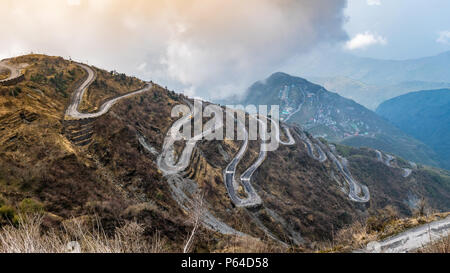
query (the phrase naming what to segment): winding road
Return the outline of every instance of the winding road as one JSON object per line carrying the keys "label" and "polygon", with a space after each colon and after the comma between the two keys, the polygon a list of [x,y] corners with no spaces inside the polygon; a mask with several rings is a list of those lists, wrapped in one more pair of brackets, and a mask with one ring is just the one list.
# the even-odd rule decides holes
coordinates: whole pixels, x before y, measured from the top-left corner
{"label": "winding road", "polygon": [[[240,176],[240,180],[243,186],[247,196],[247,198],[242,198],[238,197],[236,193],[238,189],[238,184],[235,180],[235,175],[237,166],[241,160],[247,150],[248,144],[248,133],[245,127],[238,118],[237,123],[238,130],[242,131],[245,138],[241,147],[239,151],[229,164],[224,171],[224,179],[228,194],[231,200],[235,206],[240,207],[254,207],[259,206],[263,203],[260,197],[256,192],[251,183],[251,178],[253,174],[257,169],[264,161],[268,153],[263,148],[264,143],[261,144],[260,152],[256,161]],[[266,123],[265,123],[253,116],[248,117],[256,119],[262,126],[263,130],[266,130]]]}
{"label": "winding road", "polygon": [[0,69],[5,69],[9,71],[10,71],[10,73],[8,77],[6,79],[0,80],[0,83],[6,82],[19,77],[20,75],[21,77],[21,72],[20,68],[17,67],[9,64],[5,61],[1,61],[0,64]]}
{"label": "winding road", "polygon": [[78,110],[80,104],[83,98],[84,94],[91,84],[95,81],[96,77],[96,73],[93,69],[86,65],[78,63],[75,63],[87,72],[87,79],[76,89],[72,95],[71,101],[65,113],[66,117],[69,117],[75,119],[79,119],[96,118],[101,116],[107,113],[114,104],[123,99],[151,90],[153,85],[147,82],[145,87],[136,91],[131,92],[117,97],[107,101],[101,105],[98,111],[94,113],[80,113]]}
{"label": "winding road", "polygon": [[[375,152],[377,156],[378,161],[382,162],[387,166],[391,168],[397,168],[391,163],[395,158],[393,155],[385,154],[384,155],[386,159],[384,161],[383,157],[383,153],[378,150],[375,150]],[[409,177],[412,173],[413,170],[409,168],[402,168],[402,176],[405,178]],[[414,169],[415,164],[410,162],[411,167],[413,167]]]}
{"label": "winding road", "polygon": [[[186,137],[180,134],[180,130],[184,124],[191,123],[192,119],[202,119],[202,110],[195,107],[188,101],[186,101],[190,108],[191,113],[176,121],[169,130],[163,144],[162,151],[157,160],[158,167],[163,173],[165,175],[177,174],[185,170],[189,166],[192,153],[195,147],[197,142],[214,131],[223,127],[223,120],[217,119],[215,120],[219,123],[214,124],[214,127],[208,128],[204,128],[201,133],[191,138],[186,139]],[[186,141],[185,146],[181,154],[176,161],[174,157],[174,145],[176,141],[182,139]]]}
{"label": "winding road", "polygon": [[[175,175],[187,169],[190,163],[190,159],[197,142],[216,130],[223,127],[223,120],[218,120],[214,127],[210,128],[204,128],[202,133],[191,138],[187,139],[180,135],[180,130],[184,124],[191,123],[191,119],[202,118],[202,110],[192,106],[190,102],[186,101],[190,107],[191,113],[176,121],[169,130],[163,144],[162,151],[157,160],[158,168],[162,171],[165,176]],[[260,205],[263,202],[254,189],[250,181],[253,173],[264,161],[266,157],[266,152],[262,149],[256,161],[241,175],[240,179],[248,198],[239,198],[237,195],[237,184],[234,180],[237,165],[247,150],[248,144],[248,133],[243,124],[238,119],[238,130],[243,130],[244,139],[243,144],[238,153],[224,170],[224,178],[228,194],[233,203],[239,207],[252,207]],[[186,142],[183,150],[177,160],[174,157],[174,144],[176,140],[183,138]],[[265,124],[259,120],[264,129]],[[227,116],[231,113],[226,111]]]}
{"label": "winding road", "polygon": [[150,154],[154,155],[158,155],[158,151],[155,148],[148,144],[144,136],[139,133],[137,136],[138,138],[139,143],[143,146],[145,150],[149,152]]}
{"label": "winding road", "polygon": [[[235,179],[236,171],[238,165],[247,151],[249,142],[248,133],[243,123],[237,118],[237,129],[240,130],[244,138],[243,142],[239,150],[235,156],[223,171],[224,182],[226,187],[229,198],[236,207],[257,207],[262,205],[262,200],[253,187],[251,181],[253,174],[261,165],[265,160],[267,156],[267,151],[263,148],[266,143],[262,140],[260,151],[256,160],[241,175],[239,181],[245,191],[246,197],[242,197],[238,196],[239,184]],[[202,111],[194,108],[190,102],[187,102],[191,109],[190,115],[186,115],[182,118],[176,121],[169,130],[165,139],[162,150],[157,162],[160,170],[166,175],[176,175],[188,168],[192,154],[197,142],[207,135],[211,133],[213,128],[204,128],[202,133],[189,139],[184,139],[186,142],[183,150],[177,160],[174,157],[174,144],[177,139],[181,139],[179,133],[182,126],[187,123],[190,123],[192,118],[201,118]],[[329,156],[336,165],[339,170],[344,176],[349,186],[349,199],[356,202],[368,202],[370,199],[370,194],[367,187],[358,183],[352,176],[347,166],[347,161],[343,159],[339,160],[330,150],[315,143],[313,144],[309,138],[304,132],[297,129],[294,131],[303,142],[307,149],[309,156],[323,163]],[[249,115],[249,118],[255,119],[261,126],[261,128],[265,133],[267,130],[267,121],[271,121],[274,126],[276,139],[280,145],[291,145],[295,144],[295,140],[288,126],[284,124],[281,125],[289,141],[280,140],[280,127],[278,123],[269,118],[262,116]],[[217,127],[223,128],[223,121],[220,121]],[[314,150],[317,150],[318,156],[314,155]],[[225,111],[226,115],[230,115],[229,111]],[[323,149],[328,150],[326,154]],[[235,119],[234,114],[232,119]]]}
{"label": "winding road", "polygon": [[329,149],[327,152],[329,158],[334,162],[336,166],[339,170],[344,176],[345,180],[349,186],[349,193],[348,193],[350,200],[355,202],[364,203],[370,201],[370,193],[368,187],[359,183],[353,178],[351,173],[348,169],[348,161],[343,158],[338,159]]}
{"label": "winding road", "polygon": [[[310,157],[322,163],[326,161],[327,157],[320,146],[319,145],[314,143],[314,146],[310,139],[306,134],[306,133],[299,129],[298,129],[294,131],[297,135],[302,141],[307,149],[307,152]],[[313,151],[317,150],[318,155],[317,157]],[[321,143],[320,140],[319,143]]]}

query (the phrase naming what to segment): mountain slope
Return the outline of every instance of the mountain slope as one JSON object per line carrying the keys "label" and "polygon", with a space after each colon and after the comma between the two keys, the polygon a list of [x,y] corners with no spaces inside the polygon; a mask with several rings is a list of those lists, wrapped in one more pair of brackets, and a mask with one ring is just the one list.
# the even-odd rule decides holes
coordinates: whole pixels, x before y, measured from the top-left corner
{"label": "mountain slope", "polygon": [[[334,232],[361,219],[365,219],[375,211],[391,204],[402,216],[411,214],[420,198],[426,198],[434,209],[450,210],[450,175],[443,171],[422,166],[413,167],[399,158],[393,158],[389,165],[379,161],[376,151],[329,145],[312,137],[298,128],[283,124],[280,138],[286,141],[276,151],[268,152],[248,180],[236,181],[237,186],[226,184],[230,164],[244,144],[242,140],[211,141],[202,139],[192,146],[184,141],[176,141],[170,151],[170,130],[181,121],[188,122],[189,118],[170,117],[174,105],[189,106],[193,101],[153,84],[150,90],[118,100],[106,113],[94,118],[76,118],[66,114],[78,90],[88,81],[91,69],[97,75],[87,88],[78,111],[96,113],[105,103],[150,84],[137,79],[72,62],[61,58],[38,55],[26,55],[11,60],[16,64],[27,63],[23,81],[13,86],[0,87],[0,225],[7,223],[22,210],[22,203],[29,200],[39,203],[48,214],[48,225],[59,225],[73,216],[81,218],[97,215],[107,234],[111,234],[130,220],[143,225],[147,237],[157,233],[167,241],[165,248],[171,251],[181,251],[187,237],[200,220],[201,225],[196,230],[193,251],[226,251],[234,245],[235,239],[252,237],[285,250],[312,250],[316,243],[331,239]],[[261,141],[249,141],[242,158],[233,174],[238,178],[254,165],[261,154]],[[231,197],[230,188],[238,199],[247,199],[250,184],[261,201],[253,207],[238,206]],[[160,159],[171,155],[187,161],[165,161],[167,166],[162,167]],[[173,174],[166,173],[170,165],[188,164]],[[356,191],[366,186],[371,195]],[[182,156],[189,147],[193,147],[189,156]],[[412,172],[405,176],[403,170],[412,167]]]}
{"label": "mountain slope", "polygon": [[377,113],[384,117],[409,134],[422,141],[434,149],[439,155],[445,168],[450,169],[450,145],[448,141],[450,138],[450,89],[423,91],[406,94],[389,100],[381,104],[377,109]]}
{"label": "mountain slope", "polygon": [[283,73],[275,73],[263,82],[257,82],[250,87],[242,104],[280,104],[281,118],[288,118],[291,123],[301,124],[304,129],[317,136],[321,136],[329,140],[341,142],[345,144],[358,147],[365,146],[396,154],[409,160],[429,165],[438,165],[436,155],[429,147],[407,135],[371,111],[351,100],[342,97],[304,79]]}

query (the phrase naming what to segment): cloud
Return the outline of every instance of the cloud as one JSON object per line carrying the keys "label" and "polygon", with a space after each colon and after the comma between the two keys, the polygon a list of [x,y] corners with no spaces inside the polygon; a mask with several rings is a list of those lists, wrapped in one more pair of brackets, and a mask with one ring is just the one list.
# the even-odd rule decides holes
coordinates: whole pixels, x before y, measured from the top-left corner
{"label": "cloud", "polygon": [[439,31],[439,36],[436,41],[436,42],[444,44],[450,44],[450,31],[441,31],[440,33]]}
{"label": "cloud", "polygon": [[67,0],[67,4],[70,6],[77,6],[81,4],[80,0]]}
{"label": "cloud", "polygon": [[147,64],[148,63],[144,62],[140,64],[139,64],[137,68],[137,70],[142,71],[144,71],[147,66]]}
{"label": "cloud", "polygon": [[381,0],[367,0],[367,4],[371,6],[380,6],[381,4]]}
{"label": "cloud", "polygon": [[370,46],[379,44],[380,45],[386,45],[387,43],[387,39],[379,35],[373,34],[367,31],[366,32],[357,34],[357,35],[350,40],[346,42],[345,47],[345,48],[349,50],[364,49]]}
{"label": "cloud", "polygon": [[172,89],[210,98],[240,92],[254,81],[261,79],[274,71],[295,54],[303,53],[320,43],[331,43],[346,40],[347,36],[342,27],[345,20],[343,13],[347,1],[309,0],[171,0],[159,1],[137,0],[130,1],[112,0],[42,0],[38,1],[20,0],[3,0],[0,12],[0,24],[8,27],[2,29],[2,41],[0,45],[0,58],[32,51],[73,58],[103,67],[136,75],[148,80],[153,80]]}

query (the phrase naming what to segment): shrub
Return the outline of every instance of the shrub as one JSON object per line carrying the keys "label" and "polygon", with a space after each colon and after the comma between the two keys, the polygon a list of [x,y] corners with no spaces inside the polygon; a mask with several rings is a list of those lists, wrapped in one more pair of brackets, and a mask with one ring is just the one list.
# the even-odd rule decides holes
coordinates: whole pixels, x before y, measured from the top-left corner
{"label": "shrub", "polygon": [[0,221],[2,221],[2,220],[7,222],[14,223],[16,218],[16,213],[14,208],[10,206],[6,205],[2,205],[0,208]]}
{"label": "shrub", "polygon": [[0,253],[55,253],[74,252],[97,253],[157,253],[166,251],[166,242],[157,232],[151,237],[146,236],[144,227],[136,222],[128,222],[124,225],[116,229],[113,235],[107,236],[102,227],[96,227],[88,223],[79,218],[72,219],[63,223],[63,229],[55,229],[43,230],[44,215],[40,214],[28,214],[18,216],[18,224],[13,226],[7,225],[0,228]]}
{"label": "shrub", "polygon": [[17,97],[22,91],[23,90],[19,87],[18,86],[14,87],[11,91],[11,96]]}
{"label": "shrub", "polygon": [[36,83],[45,83],[46,81],[46,79],[44,75],[40,74],[33,74],[32,76],[31,74],[30,80]]}
{"label": "shrub", "polygon": [[398,218],[398,212],[392,206],[388,205],[384,209],[380,209],[373,215],[367,219],[367,231],[370,232],[374,231],[378,232],[382,232],[386,226],[387,225]]}
{"label": "shrub", "polygon": [[67,97],[66,88],[67,90],[67,82],[64,78],[64,72],[56,73],[54,77],[50,79],[50,83],[57,89],[55,90],[59,92],[64,96],[62,97]]}
{"label": "shrub", "polygon": [[42,204],[41,203],[30,198],[26,198],[22,200],[19,205],[19,211],[22,213],[36,213],[43,212],[44,210],[44,208]]}

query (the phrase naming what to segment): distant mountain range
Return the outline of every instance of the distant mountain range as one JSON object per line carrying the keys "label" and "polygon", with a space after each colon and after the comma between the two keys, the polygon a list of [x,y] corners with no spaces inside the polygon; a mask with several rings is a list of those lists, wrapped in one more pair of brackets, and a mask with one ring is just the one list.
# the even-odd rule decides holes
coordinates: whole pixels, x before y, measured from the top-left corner
{"label": "distant mountain range", "polygon": [[290,69],[299,75],[324,86],[328,89],[341,95],[350,98],[371,109],[375,109],[383,101],[394,97],[414,91],[446,88],[450,88],[450,51],[435,56],[408,60],[380,60],[368,58],[362,58],[347,54],[337,53],[327,53],[315,54],[301,59],[296,62],[295,67]]}
{"label": "distant mountain range", "polygon": [[365,146],[390,152],[412,161],[438,166],[437,156],[428,146],[409,136],[370,110],[352,100],[344,98],[337,94],[327,91],[324,87],[312,83],[302,78],[291,76],[287,74],[278,72],[263,81],[256,82],[249,88],[246,96],[240,103],[244,104],[267,105],[280,104],[281,119],[287,122],[300,124],[306,130],[315,136],[319,136],[331,141],[338,142],[357,147]]}
{"label": "distant mountain range", "polygon": [[367,84],[363,82],[346,77],[334,77],[330,78],[324,77],[311,77],[310,80],[323,86],[329,90],[332,90],[347,98],[352,99],[372,110],[375,110],[380,103],[391,98],[413,91],[437,89],[450,88],[450,83],[442,82],[432,82],[414,81],[402,82],[395,84],[383,86],[384,85],[375,85]]}
{"label": "distant mountain range", "polygon": [[437,90],[414,92],[391,99],[381,104],[376,111],[380,115],[387,119],[404,131],[427,144],[437,152],[440,157],[443,167],[450,169],[450,89]]}

